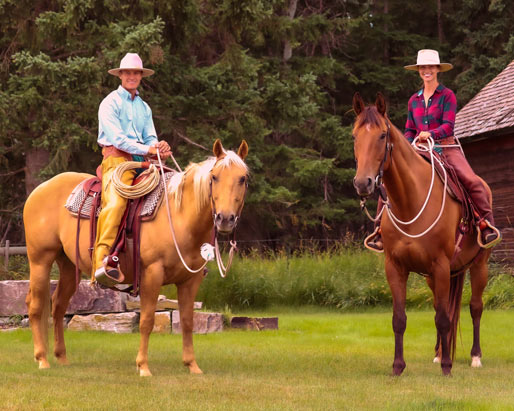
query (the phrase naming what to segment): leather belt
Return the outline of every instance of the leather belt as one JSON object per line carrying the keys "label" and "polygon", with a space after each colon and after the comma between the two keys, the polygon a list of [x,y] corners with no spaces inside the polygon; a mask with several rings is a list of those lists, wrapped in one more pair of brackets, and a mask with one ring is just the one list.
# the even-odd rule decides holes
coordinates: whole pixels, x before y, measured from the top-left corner
{"label": "leather belt", "polygon": [[104,158],[104,159],[111,156],[118,157],[122,157],[126,159],[128,161],[132,161],[132,155],[123,151],[120,150],[113,146],[104,146],[102,149],[102,154]]}

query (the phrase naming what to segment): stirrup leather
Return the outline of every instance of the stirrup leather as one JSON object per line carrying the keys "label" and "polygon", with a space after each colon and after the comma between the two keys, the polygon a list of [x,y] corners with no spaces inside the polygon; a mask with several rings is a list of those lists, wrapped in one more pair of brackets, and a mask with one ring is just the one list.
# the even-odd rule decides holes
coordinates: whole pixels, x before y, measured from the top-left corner
{"label": "stirrup leather", "polygon": [[[119,264],[119,260],[117,256],[106,256],[103,261],[103,265],[95,271],[95,278],[97,282],[101,285],[109,288],[121,283],[126,279],[120,268]],[[110,264],[115,264],[114,267]]]}
{"label": "stirrup leather", "polygon": [[486,249],[492,248],[502,241],[502,237],[501,233],[497,228],[492,225],[491,225],[489,221],[484,219],[483,221],[486,225],[488,227],[492,229],[497,235],[496,239],[488,243],[483,244],[482,239],[482,232],[480,226],[480,224],[477,225],[477,242],[480,247]]}
{"label": "stirrup leather", "polygon": [[383,248],[382,250],[375,248],[371,247],[368,243],[373,239],[374,239],[377,234],[379,234],[380,230],[380,226],[379,226],[375,228],[375,229],[371,234],[364,239],[364,246],[368,249],[374,252],[378,253],[382,253],[384,252]]}

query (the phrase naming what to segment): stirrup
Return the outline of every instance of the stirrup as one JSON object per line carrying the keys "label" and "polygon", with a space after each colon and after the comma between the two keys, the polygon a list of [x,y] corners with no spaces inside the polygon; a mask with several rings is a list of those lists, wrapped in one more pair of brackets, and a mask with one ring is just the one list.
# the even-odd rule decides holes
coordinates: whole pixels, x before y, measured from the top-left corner
{"label": "stirrup", "polygon": [[[103,261],[103,265],[95,271],[95,278],[98,283],[102,286],[109,288],[122,283],[126,279],[120,268],[118,264],[119,260],[117,256],[106,256]],[[109,264],[109,259],[117,265],[114,267]]]}
{"label": "stirrup", "polygon": [[372,240],[378,235],[380,235],[380,226],[379,226],[375,228],[375,229],[371,234],[364,239],[364,244],[366,248],[374,252],[378,253],[382,253],[384,252],[383,247],[381,248],[377,248],[370,245],[371,243],[376,244],[374,241],[370,241]]}
{"label": "stirrup", "polygon": [[497,228],[492,225],[491,225],[489,221],[484,219],[483,221],[486,225],[488,227],[493,230],[493,233],[497,235],[496,236],[495,238],[485,243],[482,242],[482,232],[480,226],[480,224],[477,225],[477,242],[480,247],[486,249],[492,248],[502,241],[502,237],[501,233]]}

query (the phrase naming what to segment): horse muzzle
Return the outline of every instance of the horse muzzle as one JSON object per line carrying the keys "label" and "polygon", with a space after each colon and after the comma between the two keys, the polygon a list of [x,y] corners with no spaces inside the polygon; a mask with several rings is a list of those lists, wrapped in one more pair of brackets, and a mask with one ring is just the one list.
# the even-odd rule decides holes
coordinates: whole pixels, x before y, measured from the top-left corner
{"label": "horse muzzle", "polygon": [[230,213],[224,214],[226,213],[216,213],[214,216],[214,223],[218,231],[223,234],[228,234],[232,232],[235,228],[237,224],[239,218],[237,215]]}
{"label": "horse muzzle", "polygon": [[368,176],[363,177],[359,177],[355,176],[353,180],[353,185],[356,190],[357,194],[361,197],[368,197],[374,192],[375,188],[375,179]]}

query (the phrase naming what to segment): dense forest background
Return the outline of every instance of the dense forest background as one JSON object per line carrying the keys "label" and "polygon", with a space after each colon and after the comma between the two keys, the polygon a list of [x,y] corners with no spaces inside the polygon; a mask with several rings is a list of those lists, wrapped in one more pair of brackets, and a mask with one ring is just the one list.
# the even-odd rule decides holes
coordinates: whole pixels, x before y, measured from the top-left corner
{"label": "dense forest background", "polygon": [[354,168],[350,127],[354,118],[350,99],[357,90],[371,103],[379,90],[387,96],[391,120],[403,130],[408,97],[420,87],[421,81],[416,73],[403,70],[403,65],[415,63],[418,48],[439,49],[442,61],[454,63],[455,69],[440,76],[440,81],[455,91],[461,107],[514,58],[514,0],[367,0],[9,0],[0,0],[0,242],[24,243],[21,213],[26,196],[38,183],[66,170],[93,172],[102,159],[96,143],[98,105],[107,94],[118,86],[119,80],[106,72],[117,65],[126,52],[137,52],[156,74],[144,80],[140,89],[143,99],[151,105],[159,138],[169,142],[180,165],[205,159],[215,138],[221,138],[225,147],[236,148],[244,137],[249,143],[252,178],[238,238],[294,248],[303,240],[337,240],[368,227],[351,184]]}

